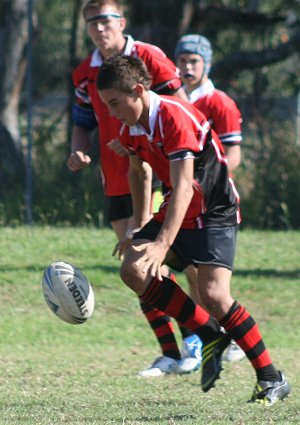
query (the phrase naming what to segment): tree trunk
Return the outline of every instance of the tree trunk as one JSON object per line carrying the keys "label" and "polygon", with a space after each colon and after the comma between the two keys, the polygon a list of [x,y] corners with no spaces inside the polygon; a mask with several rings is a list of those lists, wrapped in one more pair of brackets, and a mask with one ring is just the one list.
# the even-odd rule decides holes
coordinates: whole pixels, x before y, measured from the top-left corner
{"label": "tree trunk", "polygon": [[16,180],[24,179],[24,160],[21,145],[18,121],[20,94],[24,78],[26,67],[26,46],[28,39],[27,0],[0,0],[0,73],[1,77],[0,82],[0,186],[0,199],[3,189],[7,190]]}

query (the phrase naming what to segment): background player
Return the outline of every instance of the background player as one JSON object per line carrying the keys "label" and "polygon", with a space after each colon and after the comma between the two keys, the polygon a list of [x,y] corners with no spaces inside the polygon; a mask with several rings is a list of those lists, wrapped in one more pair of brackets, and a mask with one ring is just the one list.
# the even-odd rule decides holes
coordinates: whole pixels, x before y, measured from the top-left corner
{"label": "background player", "polygon": [[[177,43],[175,50],[175,55],[176,63],[180,71],[181,78],[184,83],[184,89],[190,102],[205,115],[212,127],[218,135],[222,143],[227,157],[229,170],[232,172],[240,165],[242,134],[241,125],[242,119],[241,114],[235,102],[224,92],[216,89],[212,81],[208,76],[211,66],[213,53],[211,44],[207,38],[199,34],[189,34],[181,37]],[[224,354],[223,359],[229,361],[237,361],[243,359],[246,355],[233,340]],[[193,299],[200,303],[201,301],[197,293],[197,282],[195,270],[192,266],[186,269],[190,287],[190,291],[193,295]]]}
{"label": "background player", "polygon": [[[99,134],[100,158],[104,190],[106,197],[108,219],[119,241],[123,240],[128,229],[132,228],[132,204],[127,176],[128,170],[128,158],[126,150],[119,144],[118,138],[120,122],[116,118],[111,117],[106,106],[101,100],[97,92],[96,83],[97,76],[104,59],[118,53],[140,57],[147,65],[152,77],[152,89],[161,94],[167,94],[186,99],[177,68],[158,47],[138,41],[134,41],[131,36],[122,34],[127,24],[124,15],[124,8],[121,2],[117,0],[89,0],[84,5],[82,13],[87,24],[89,36],[96,48],[73,72],[73,81],[76,88],[76,101],[73,111],[73,129],[71,151],[67,164],[72,171],[78,171],[89,165],[91,160],[88,154],[90,146],[90,132],[98,126]],[[158,358],[151,367],[141,373],[142,376],[159,376],[165,373],[190,372],[197,369],[200,365],[200,354],[201,342],[198,337],[186,329],[180,328],[183,334],[185,351],[183,361],[176,342],[173,326],[168,316],[141,302],[141,308],[154,332],[162,349],[163,356]],[[151,180],[151,170],[149,166],[145,175],[147,179]],[[144,220],[149,220],[149,214]]]}

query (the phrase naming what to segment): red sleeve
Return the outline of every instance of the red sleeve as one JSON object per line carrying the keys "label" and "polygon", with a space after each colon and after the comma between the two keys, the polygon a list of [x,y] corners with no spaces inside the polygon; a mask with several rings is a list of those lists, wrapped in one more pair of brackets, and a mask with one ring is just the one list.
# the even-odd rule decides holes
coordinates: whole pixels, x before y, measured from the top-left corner
{"label": "red sleeve", "polygon": [[212,125],[214,130],[219,136],[223,143],[227,143],[236,144],[240,143],[242,138],[241,133],[241,125],[242,119],[241,114],[237,106],[233,100],[228,96],[224,93],[218,91],[218,95],[213,97],[212,99],[210,111],[210,117],[213,123]]}
{"label": "red sleeve", "polygon": [[75,89],[76,103],[83,106],[91,107],[91,102],[88,93],[88,78],[89,72],[90,56],[89,56],[76,68],[75,68],[72,74],[72,79]]}

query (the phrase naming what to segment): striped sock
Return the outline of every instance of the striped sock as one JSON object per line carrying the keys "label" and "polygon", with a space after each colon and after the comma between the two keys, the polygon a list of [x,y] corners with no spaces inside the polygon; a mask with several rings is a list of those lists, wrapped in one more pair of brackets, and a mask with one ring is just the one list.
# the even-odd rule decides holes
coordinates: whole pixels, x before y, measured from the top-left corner
{"label": "striped sock", "polygon": [[[178,323],[178,325],[181,335],[182,339],[186,338],[190,336],[194,335],[194,332],[193,332],[185,327],[186,326],[183,326]],[[174,273],[170,272],[168,277],[173,281],[177,283],[176,276],[175,277]]]}
{"label": "striped sock", "polygon": [[171,322],[170,317],[156,308],[153,308],[152,306],[141,301],[140,304],[142,310],[147,320],[154,332],[162,351],[163,355],[169,357],[179,360],[181,357],[175,336],[173,324]]}
{"label": "striped sock", "polygon": [[245,308],[235,301],[226,316],[220,321],[220,325],[226,330],[230,337],[232,337],[242,349],[251,363],[256,372],[258,380],[271,381],[275,381],[280,380],[279,374],[273,365],[272,361],[263,341],[257,325],[251,315],[247,312]]}
{"label": "striped sock", "polygon": [[178,321],[182,325],[191,330],[199,336],[204,343],[211,341],[222,336],[219,324],[201,307],[195,304],[192,300],[174,281],[164,276],[162,281],[160,281],[156,278],[154,278],[143,295],[141,297],[144,303],[149,304],[164,312]]}

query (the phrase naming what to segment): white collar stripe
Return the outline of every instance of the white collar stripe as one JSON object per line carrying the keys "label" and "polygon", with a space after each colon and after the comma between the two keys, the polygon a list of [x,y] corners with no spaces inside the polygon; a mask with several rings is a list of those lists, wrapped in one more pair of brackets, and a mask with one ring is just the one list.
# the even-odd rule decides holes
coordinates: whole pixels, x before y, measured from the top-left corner
{"label": "white collar stripe", "polygon": [[203,128],[195,116],[191,113],[181,104],[177,102],[170,99],[161,98],[162,102],[170,103],[175,105],[179,107],[181,109],[189,116],[196,126],[200,131],[203,131]]}

